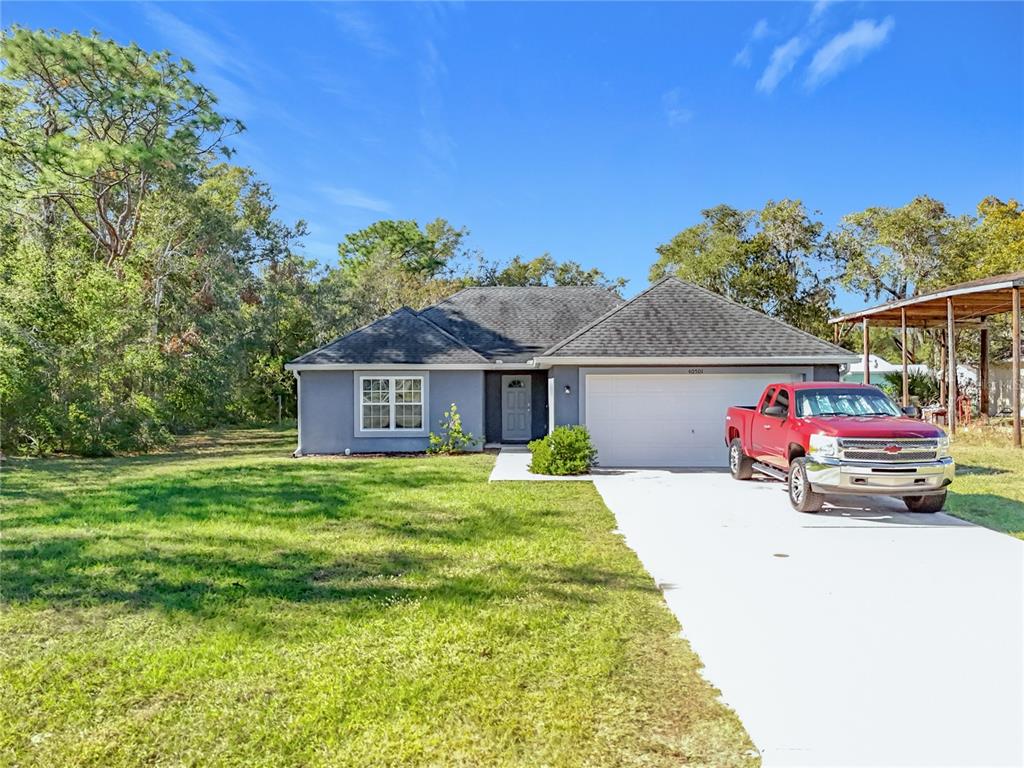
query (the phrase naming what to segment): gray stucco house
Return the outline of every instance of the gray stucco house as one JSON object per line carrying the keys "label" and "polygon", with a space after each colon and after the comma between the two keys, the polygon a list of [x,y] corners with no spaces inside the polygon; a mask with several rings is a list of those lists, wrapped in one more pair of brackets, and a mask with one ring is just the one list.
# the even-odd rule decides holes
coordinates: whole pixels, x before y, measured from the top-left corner
{"label": "gray stucco house", "polygon": [[298,378],[299,454],[425,451],[430,431],[438,431],[443,412],[454,402],[461,411],[464,429],[488,443],[523,443],[546,434],[557,425],[584,424],[590,430],[602,466],[722,466],[727,461],[722,436],[725,409],[730,405],[754,402],[767,382],[839,379],[839,366],[857,359],[852,353],[704,289],[668,276],[626,302],[609,289],[597,287],[471,287],[419,312],[406,307],[293,360],[286,366]]}

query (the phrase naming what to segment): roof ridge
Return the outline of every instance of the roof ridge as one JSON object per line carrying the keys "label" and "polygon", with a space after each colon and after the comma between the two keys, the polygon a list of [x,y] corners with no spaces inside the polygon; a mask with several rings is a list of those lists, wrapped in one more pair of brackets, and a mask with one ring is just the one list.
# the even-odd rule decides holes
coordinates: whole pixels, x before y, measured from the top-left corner
{"label": "roof ridge", "polygon": [[606,320],[648,293],[656,287],[670,279],[674,279],[682,283],[682,281],[671,275],[667,275],[653,283],[632,298],[627,300],[623,300],[616,306],[579,330],[545,350],[540,356],[544,356],[548,355],[569,343]]}
{"label": "roof ridge", "polygon": [[449,338],[461,347],[471,352],[484,362],[488,362],[488,359],[477,350],[468,345],[468,344],[443,328],[439,325],[423,315],[423,312],[432,307],[428,307],[419,312],[413,311],[413,314],[420,320],[436,330],[446,337]]}
{"label": "roof ridge", "polygon": [[466,285],[465,286],[432,304],[425,307],[418,312],[421,313],[427,310],[438,306],[465,292],[470,289],[478,286]]}
{"label": "roof ridge", "polygon": [[592,322],[546,350],[541,356],[550,355],[597,327],[656,288],[670,281],[674,281],[684,288],[693,289],[712,298],[756,315],[786,329],[787,331],[794,332],[819,344],[846,355],[854,354],[847,350],[757,309],[742,304],[730,298],[702,286],[684,280],[673,274],[664,276],[630,299],[617,306]]}
{"label": "roof ridge", "polygon": [[758,309],[744,305],[731,298],[694,283],[690,283],[672,275],[666,277],[671,277],[684,285],[695,288],[709,295],[738,307],[760,315],[776,324],[781,325],[790,331],[794,331],[827,346],[848,354],[855,354],[835,344],[768,314]]}
{"label": "roof ridge", "polygon": [[416,313],[407,306],[404,305],[387,314],[377,318],[372,321],[347,332],[289,361],[289,364],[294,363],[299,363],[302,359],[315,354],[355,334],[368,329],[375,325],[404,311],[415,315]]}

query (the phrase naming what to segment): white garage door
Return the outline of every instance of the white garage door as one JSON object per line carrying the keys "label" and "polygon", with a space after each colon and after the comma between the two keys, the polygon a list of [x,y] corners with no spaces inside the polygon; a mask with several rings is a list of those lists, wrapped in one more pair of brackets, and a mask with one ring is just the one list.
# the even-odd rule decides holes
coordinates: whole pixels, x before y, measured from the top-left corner
{"label": "white garage door", "polygon": [[727,454],[724,442],[724,417],[728,406],[754,404],[767,384],[802,379],[799,375],[753,373],[749,374],[644,374],[626,375],[590,374],[586,375],[585,421],[597,450],[599,465],[606,467],[718,467],[727,465]]}

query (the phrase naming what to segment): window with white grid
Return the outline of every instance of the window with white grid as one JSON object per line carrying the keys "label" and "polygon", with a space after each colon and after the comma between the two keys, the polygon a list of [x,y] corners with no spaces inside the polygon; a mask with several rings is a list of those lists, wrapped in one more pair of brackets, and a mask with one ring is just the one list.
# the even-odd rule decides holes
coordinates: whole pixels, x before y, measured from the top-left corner
{"label": "window with white grid", "polygon": [[422,430],[424,422],[423,377],[395,376],[369,376],[360,378],[360,426],[363,431],[411,431]]}

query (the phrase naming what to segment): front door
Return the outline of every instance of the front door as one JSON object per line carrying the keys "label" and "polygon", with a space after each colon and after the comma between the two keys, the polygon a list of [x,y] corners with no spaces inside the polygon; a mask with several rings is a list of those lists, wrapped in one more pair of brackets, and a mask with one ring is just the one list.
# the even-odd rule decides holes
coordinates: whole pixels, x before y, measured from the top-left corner
{"label": "front door", "polygon": [[502,375],[502,440],[529,440],[531,436],[531,375]]}

